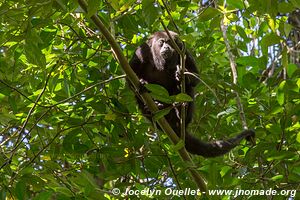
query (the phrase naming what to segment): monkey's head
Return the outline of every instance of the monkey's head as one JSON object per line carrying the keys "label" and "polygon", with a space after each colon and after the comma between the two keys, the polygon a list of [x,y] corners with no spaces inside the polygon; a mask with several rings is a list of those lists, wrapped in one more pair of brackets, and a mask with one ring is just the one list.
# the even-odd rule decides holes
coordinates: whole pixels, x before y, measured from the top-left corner
{"label": "monkey's head", "polygon": [[[162,70],[166,67],[165,64],[168,63],[167,67],[177,67],[174,65],[170,65],[170,62],[174,61],[175,63],[177,58],[178,60],[178,54],[172,45],[169,37],[166,32],[156,32],[151,36],[147,42],[151,50],[152,55],[155,66],[157,69]],[[177,34],[175,32],[169,31],[170,34],[174,41],[181,46],[179,42]]]}

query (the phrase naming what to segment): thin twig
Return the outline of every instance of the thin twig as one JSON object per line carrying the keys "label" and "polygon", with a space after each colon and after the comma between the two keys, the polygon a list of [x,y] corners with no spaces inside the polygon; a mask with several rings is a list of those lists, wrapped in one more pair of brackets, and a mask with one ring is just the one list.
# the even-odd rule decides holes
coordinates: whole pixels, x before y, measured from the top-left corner
{"label": "thin twig", "polygon": [[99,85],[101,85],[112,81],[115,80],[119,79],[124,78],[127,76],[125,75],[122,75],[118,76],[102,81],[94,84],[88,87],[72,96],[56,103],[52,105],[46,107],[53,107],[66,102],[70,100],[75,98],[75,97],[79,96],[89,90]]}
{"label": "thin twig", "polygon": [[[235,62],[235,57],[231,51],[231,49],[227,36],[227,28],[224,22],[224,18],[227,16],[223,16],[225,17],[221,20],[221,28],[223,35],[224,42],[226,46],[226,48],[228,55],[230,63],[232,74],[232,80],[234,85],[237,85],[237,77],[238,79],[236,60]],[[241,99],[238,92],[235,90],[233,90],[236,96],[236,100],[237,106],[239,110],[239,113],[242,124],[244,130],[247,130],[248,128],[246,120],[244,111],[243,106],[241,102]]]}
{"label": "thin twig", "polygon": [[17,139],[15,143],[16,143],[16,146],[11,150],[11,154],[7,161],[2,165],[1,165],[0,169],[1,169],[7,165],[12,161],[13,156],[14,156],[17,149],[21,143],[22,137],[22,133],[24,132],[25,128],[26,127],[28,123],[30,118],[32,115],[34,111],[36,106],[37,106],[39,101],[46,90],[48,83],[52,73],[56,66],[55,64],[50,71],[46,79],[44,86],[42,90],[36,99],[34,104],[31,109],[30,109],[24,122],[19,131],[17,131],[18,138]]}
{"label": "thin twig", "polygon": [[193,76],[194,77],[197,79],[209,89],[215,97],[215,98],[217,102],[217,104],[221,106],[221,102],[215,92],[205,81],[201,79],[199,75],[189,72],[185,71],[187,72],[184,72],[184,74]]}
{"label": "thin twig", "polygon": [[[185,88],[185,77],[184,73],[185,69],[185,64],[186,56],[185,51],[186,51],[184,43],[182,41],[182,44],[183,46],[181,50],[170,34],[169,31],[161,19],[161,23],[171,42],[173,47],[175,48],[180,57],[180,66],[181,86],[181,93],[185,93],[186,89]],[[181,132],[180,137],[184,142],[185,144],[185,138],[186,132],[185,134],[186,128],[185,122],[186,116],[186,103],[182,103],[181,107],[180,116],[180,128],[181,126],[180,134]]]}

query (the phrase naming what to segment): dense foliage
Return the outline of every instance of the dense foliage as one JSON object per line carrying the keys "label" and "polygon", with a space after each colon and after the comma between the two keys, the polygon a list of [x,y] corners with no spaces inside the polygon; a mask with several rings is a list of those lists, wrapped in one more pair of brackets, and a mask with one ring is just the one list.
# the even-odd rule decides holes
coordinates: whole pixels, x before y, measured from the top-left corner
{"label": "dense foliage", "polygon": [[[122,69],[116,60],[109,44],[89,18],[96,12],[120,45],[129,60],[135,49],[150,33],[163,29],[162,22],[171,30],[177,31],[196,60],[202,81],[208,85],[199,84],[196,89],[196,115],[189,129],[195,135],[205,141],[236,135],[242,128],[234,90],[239,93],[249,127],[256,130],[256,146],[243,143],[230,153],[222,157],[207,159],[193,155],[193,160],[199,173],[207,180],[209,189],[254,189],[299,190],[300,171],[299,150],[300,146],[299,43],[299,27],[287,18],[293,14],[300,18],[298,12],[294,12],[300,5],[298,0],[283,1],[279,0],[257,1],[228,0],[225,7],[223,1],[198,1],[110,0],[104,1],[88,0],[88,13],[84,13],[76,1],[56,0],[43,1],[39,0],[3,0],[0,5],[0,199],[120,199],[127,195],[112,195],[113,188],[117,188],[123,193],[128,189],[139,191],[149,189],[164,190],[168,188],[178,189],[197,188],[187,172],[188,165],[180,159],[175,146],[171,144],[165,134],[158,131],[139,113],[133,94],[126,84]],[[227,40],[237,64],[238,81],[235,86],[232,81],[230,63],[220,23],[227,25]],[[236,199],[265,199],[265,196],[240,196]],[[131,195],[130,199],[149,199],[149,195]],[[160,194],[160,199],[171,198],[172,195]],[[221,195],[226,200],[231,196]],[[214,195],[215,200],[222,198]],[[193,195],[185,197],[194,199]]]}

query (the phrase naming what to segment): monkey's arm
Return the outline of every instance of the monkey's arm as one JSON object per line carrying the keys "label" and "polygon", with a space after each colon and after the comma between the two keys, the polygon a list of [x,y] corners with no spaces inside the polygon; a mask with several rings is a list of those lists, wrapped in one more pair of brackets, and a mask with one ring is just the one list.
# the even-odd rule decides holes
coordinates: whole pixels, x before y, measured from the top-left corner
{"label": "monkey's arm", "polygon": [[143,67],[147,66],[147,64],[151,62],[151,56],[150,58],[151,52],[149,45],[145,43],[143,44],[137,48],[134,54],[129,63],[131,67],[138,77],[139,77],[140,81],[140,87],[138,90],[138,91],[140,94],[146,92],[148,92],[146,88],[144,86],[148,83],[143,77],[146,75],[144,74],[146,69]]}
{"label": "monkey's arm", "polygon": [[142,65],[142,61],[141,48],[139,47],[135,52],[131,59],[129,63],[134,72],[136,73],[139,78],[139,76],[141,71]]}
{"label": "monkey's arm", "polygon": [[150,63],[152,58],[151,57],[152,53],[151,52],[150,46],[149,48],[148,44],[145,43],[143,44],[137,48],[134,54],[129,63],[134,72],[140,77],[141,76],[143,71],[145,71],[145,69],[143,69],[143,65],[144,67],[146,63]]}

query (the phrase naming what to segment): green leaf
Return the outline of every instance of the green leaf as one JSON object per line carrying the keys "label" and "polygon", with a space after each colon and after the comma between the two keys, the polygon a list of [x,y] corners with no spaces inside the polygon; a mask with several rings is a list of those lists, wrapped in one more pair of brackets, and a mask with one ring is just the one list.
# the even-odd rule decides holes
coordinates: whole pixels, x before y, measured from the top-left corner
{"label": "green leaf", "polygon": [[50,191],[46,191],[48,192],[43,192],[36,194],[38,195],[34,197],[33,200],[49,200],[52,195],[52,192]]}
{"label": "green leaf", "polygon": [[180,93],[176,95],[175,98],[175,102],[192,102],[193,100],[193,98],[188,95],[184,93]]}
{"label": "green leaf", "polygon": [[244,9],[244,2],[241,0],[227,0],[226,3],[230,6],[234,8],[240,9]]}
{"label": "green leaf", "polygon": [[203,21],[207,21],[212,19],[218,15],[220,14],[219,10],[216,9],[211,7],[208,7],[208,8],[204,10],[204,12],[199,15],[201,16],[198,16],[198,20]]}
{"label": "green leaf", "polygon": [[92,15],[97,14],[97,10],[98,11],[100,7],[101,1],[95,0],[88,0],[87,15],[87,17],[91,17]]}
{"label": "green leaf", "polygon": [[177,144],[173,146],[173,150],[176,151],[180,150],[181,149],[185,146],[184,143],[184,141],[180,139],[178,143]]}
{"label": "green leaf", "polygon": [[291,3],[285,2],[280,2],[278,5],[278,12],[283,13],[289,13],[295,10],[295,8]]}
{"label": "green leaf", "polygon": [[273,32],[269,34],[267,34],[263,37],[261,41],[262,49],[264,55],[267,55],[268,51],[268,47],[273,45],[281,43],[280,42],[281,38]]}
{"label": "green leaf", "polygon": [[97,111],[97,112],[101,113],[105,113],[106,109],[106,105],[105,103],[101,101],[96,101],[94,100],[90,102],[91,107]]}
{"label": "green leaf", "polygon": [[250,73],[246,73],[242,78],[244,88],[245,87],[249,89],[255,89],[253,90],[257,89],[257,85],[259,84],[259,81],[258,81],[256,76],[252,73],[248,72]]}
{"label": "green leaf", "polygon": [[293,29],[293,26],[290,24],[285,23],[283,24],[284,28],[284,32],[285,36],[289,36],[289,35]]}
{"label": "green leaf", "polygon": [[298,0],[290,0],[290,1],[295,7],[296,8],[300,8],[300,1]]}
{"label": "green leaf", "polygon": [[276,181],[282,179],[283,179],[283,175],[277,175],[270,178],[274,181]]}
{"label": "green leaf", "polygon": [[279,151],[273,150],[275,151],[271,152],[272,156],[271,154],[267,159],[268,161],[279,160],[290,159],[296,155],[292,152],[288,151],[277,152]]}
{"label": "green leaf", "polygon": [[0,100],[4,100],[2,99],[6,98],[6,95],[5,95],[1,93],[0,94]]}
{"label": "green leaf", "polygon": [[260,62],[259,59],[253,56],[243,56],[245,57],[240,57],[236,59],[237,63],[245,66],[258,66],[259,62]]}
{"label": "green leaf", "polygon": [[280,106],[281,104],[281,107],[284,103],[285,97],[285,92],[284,94],[285,90],[285,87],[286,81],[282,81],[279,86],[277,90],[277,100]]}
{"label": "green leaf", "polygon": [[82,130],[79,128],[78,128],[71,131],[67,134],[63,140],[63,147],[65,151],[71,154],[75,154],[79,153],[80,154],[85,153],[88,149],[88,147],[84,144],[83,143],[82,134]]}
{"label": "green leaf", "polygon": [[[16,109],[18,108],[17,105],[18,105],[16,101],[15,97],[10,95],[8,98],[9,103],[14,113],[17,113],[18,110]],[[1,100],[1,96],[0,98]]]}
{"label": "green leaf", "polygon": [[300,132],[297,133],[296,141],[299,143],[300,143]]}
{"label": "green leaf", "polygon": [[276,32],[275,28],[276,24],[275,19],[271,18],[268,18],[267,21],[269,26],[274,33]]}
{"label": "green leaf", "polygon": [[283,107],[281,106],[273,106],[271,110],[270,111],[271,114],[274,115],[278,114],[283,112]]}
{"label": "green leaf", "polygon": [[249,39],[244,29],[245,28],[243,28],[240,26],[236,25],[236,28],[240,36],[246,41],[250,40]]}
{"label": "green leaf", "polygon": [[169,94],[167,90],[162,86],[157,84],[147,84],[145,85],[146,89],[147,89],[151,92],[157,94],[166,95],[164,96],[169,96]]}
{"label": "green leaf", "polygon": [[65,72],[64,75],[64,84],[63,84],[65,92],[69,98],[71,96],[70,91],[69,79],[67,78],[69,78],[67,74]]}
{"label": "green leaf", "polygon": [[220,172],[221,177],[224,177],[232,168],[229,166],[226,166],[222,167],[222,168]]}
{"label": "green leaf", "polygon": [[296,70],[300,68],[295,64],[288,64],[287,69],[287,74],[289,78],[292,78],[293,75]]}
{"label": "green leaf", "polygon": [[165,88],[160,85],[154,84],[146,84],[145,86],[147,90],[148,90],[152,93],[150,93],[153,98],[162,102],[170,104],[174,102],[173,101],[172,97],[170,97],[168,92]]}
{"label": "green leaf", "polygon": [[35,29],[30,29],[32,30],[28,31],[24,46],[25,54],[28,61],[29,62],[43,68],[46,66],[46,60],[45,56],[42,52],[39,46],[39,43],[42,43],[42,41],[40,37],[38,35]]}
{"label": "green leaf", "polygon": [[172,108],[171,107],[167,107],[167,108],[160,110],[155,113],[154,112],[153,120],[156,121],[168,114]]}
{"label": "green leaf", "polygon": [[40,38],[44,39],[43,40],[43,43],[39,45],[41,49],[43,49],[49,47],[50,44],[51,46],[51,42],[55,39],[57,32],[57,30],[55,29],[48,29],[41,31],[40,36]]}
{"label": "green leaf", "polygon": [[26,193],[26,183],[25,185],[24,181],[20,180],[22,181],[19,181],[16,185],[16,189],[15,187],[16,193],[16,195],[19,200],[27,199],[26,196],[27,196]]}
{"label": "green leaf", "polygon": [[56,191],[54,192],[62,194],[68,197],[72,197],[73,195],[73,194],[68,188],[62,187],[57,187],[53,189]]}
{"label": "green leaf", "polygon": [[149,27],[150,26],[151,26],[158,17],[159,16],[160,8],[159,6],[154,6],[155,2],[155,0],[143,0],[142,3],[142,7],[144,19]]}
{"label": "green leaf", "polygon": [[[12,121],[12,120],[16,120],[18,117],[17,115],[17,118],[14,114],[10,113],[9,112],[9,111],[2,109],[1,108],[0,117],[0,121],[3,123],[8,123]],[[23,115],[24,113],[22,113],[21,116],[24,117],[24,115]]]}

